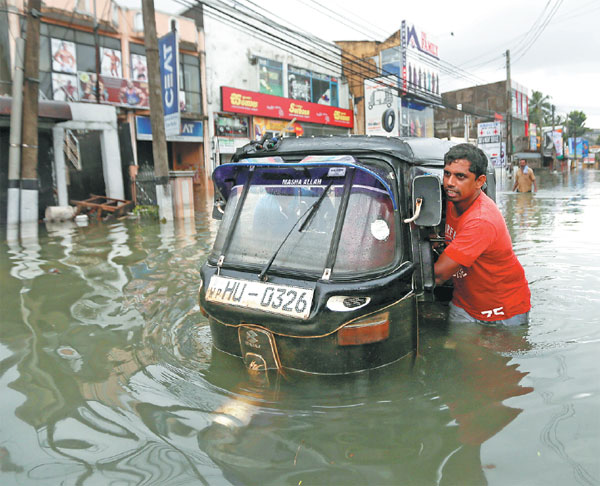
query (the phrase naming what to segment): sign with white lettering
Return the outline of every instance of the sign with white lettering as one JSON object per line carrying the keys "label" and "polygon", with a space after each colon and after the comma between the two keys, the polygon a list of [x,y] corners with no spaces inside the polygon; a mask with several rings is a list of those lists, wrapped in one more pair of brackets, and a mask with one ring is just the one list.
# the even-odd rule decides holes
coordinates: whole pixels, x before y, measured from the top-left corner
{"label": "sign with white lettering", "polygon": [[166,136],[179,135],[180,131],[180,107],[178,97],[179,92],[178,81],[178,69],[179,65],[178,52],[178,44],[177,33],[173,31],[159,39],[159,59],[162,97],[163,103]]}
{"label": "sign with white lettering", "polygon": [[[203,125],[202,121],[190,120],[182,120],[177,135],[167,135],[167,141],[203,142]],[[136,123],[137,139],[149,141],[152,140],[152,134],[150,118],[143,116],[136,116]]]}
{"label": "sign with white lettering", "polygon": [[502,124],[499,122],[487,122],[485,123],[479,123],[477,126],[478,147],[486,152],[495,166],[503,166],[502,134]]}

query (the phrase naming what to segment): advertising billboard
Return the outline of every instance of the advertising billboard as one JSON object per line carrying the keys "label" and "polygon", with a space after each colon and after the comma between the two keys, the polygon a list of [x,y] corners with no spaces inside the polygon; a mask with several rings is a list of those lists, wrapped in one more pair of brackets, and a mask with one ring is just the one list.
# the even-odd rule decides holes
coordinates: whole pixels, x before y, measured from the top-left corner
{"label": "advertising billboard", "polygon": [[77,84],[77,76],[70,74],[52,73],[52,99],[58,101],[64,101],[71,102],[79,100],[79,94]]}
{"label": "advertising billboard", "polygon": [[84,102],[98,102],[97,97],[97,88],[99,88],[100,94],[100,102],[130,108],[149,109],[149,94],[147,82],[138,81],[101,75],[99,78],[99,83],[96,83],[96,73],[78,72],[78,79],[79,99]]}
{"label": "advertising billboard", "polygon": [[368,79],[364,80],[365,111],[365,134],[370,135],[397,136],[400,134],[400,117],[401,103],[395,88],[397,84],[397,79],[393,76]]}
{"label": "advertising billboard", "polygon": [[181,120],[180,113],[178,78],[178,72],[179,62],[177,33],[172,31],[159,39],[159,62],[163,105],[166,136],[179,134]]}
{"label": "advertising billboard", "polygon": [[221,92],[222,111],[271,118],[289,120],[295,119],[299,122],[305,122],[352,128],[354,123],[353,110],[340,108],[260,93],[223,86]]}
{"label": "advertising billboard", "polygon": [[435,102],[441,102],[439,79],[439,47],[426,32],[404,20],[401,27],[402,68],[401,73],[402,86],[403,92],[416,94]]}
{"label": "advertising billboard", "polygon": [[122,67],[121,52],[117,50],[108,48],[100,48],[101,69],[100,72],[101,75],[122,78]]}
{"label": "advertising billboard", "polygon": [[74,42],[65,41],[60,39],[51,38],[52,71],[57,72],[75,74],[77,69],[76,58],[76,50]]}

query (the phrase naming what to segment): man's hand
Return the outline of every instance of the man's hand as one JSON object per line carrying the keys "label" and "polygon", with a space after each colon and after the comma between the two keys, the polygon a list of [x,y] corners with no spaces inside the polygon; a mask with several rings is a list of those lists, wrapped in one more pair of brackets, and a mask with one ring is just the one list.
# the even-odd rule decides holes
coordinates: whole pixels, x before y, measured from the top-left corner
{"label": "man's hand", "polygon": [[444,253],[442,253],[439,257],[434,266],[434,270],[435,280],[436,285],[442,284],[448,280],[460,269],[461,265],[453,260]]}

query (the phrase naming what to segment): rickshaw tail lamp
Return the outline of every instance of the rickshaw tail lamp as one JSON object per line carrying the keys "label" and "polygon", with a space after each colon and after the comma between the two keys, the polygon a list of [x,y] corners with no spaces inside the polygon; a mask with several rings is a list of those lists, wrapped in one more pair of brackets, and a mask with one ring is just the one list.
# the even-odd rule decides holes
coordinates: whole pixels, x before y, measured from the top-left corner
{"label": "rickshaw tail lamp", "polygon": [[368,344],[386,340],[389,336],[389,313],[385,312],[355,322],[344,327],[338,331],[338,345],[343,346]]}

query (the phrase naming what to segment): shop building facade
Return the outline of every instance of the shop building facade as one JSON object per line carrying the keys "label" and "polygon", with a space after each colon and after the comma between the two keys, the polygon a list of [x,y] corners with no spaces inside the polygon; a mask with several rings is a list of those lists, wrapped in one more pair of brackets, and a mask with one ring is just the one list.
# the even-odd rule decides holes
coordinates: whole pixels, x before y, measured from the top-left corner
{"label": "shop building facade", "polygon": [[[68,158],[64,168],[69,186],[69,199],[82,198],[101,189],[107,173],[107,167],[97,167],[97,148],[106,145],[102,131],[95,126],[94,121],[106,118],[106,106],[114,107],[118,136],[106,148],[112,161],[119,161],[123,189],[118,196],[105,194],[110,197],[132,198],[133,189],[128,178],[133,172],[127,166],[153,167],[151,131],[145,130],[149,116],[149,97],[142,11],[123,8],[111,0],[66,0],[48,0],[43,3],[40,22],[39,85],[40,99],[69,104],[76,111],[86,114],[84,123],[71,124],[69,137],[59,134],[63,140],[76,139],[80,144],[79,160],[72,164]],[[179,74],[181,122],[181,133],[168,140],[168,157],[170,169],[193,171],[195,184],[199,186],[209,183],[205,167],[205,98],[203,94],[203,31],[196,20],[158,12],[155,17],[158,37],[176,29],[179,41]],[[24,17],[26,2],[19,0],[9,0],[7,12],[0,13],[2,25],[6,25],[8,31],[3,34],[8,46],[9,69],[0,69],[1,78],[14,71],[15,42],[18,37],[26,37]],[[0,85],[3,95],[10,95],[10,77]],[[54,156],[62,150],[54,144]],[[40,158],[48,156],[40,152]]]}
{"label": "shop building facade", "polygon": [[261,35],[254,35],[222,17],[204,15],[206,47],[208,114],[207,130],[210,134],[211,168],[230,161],[237,148],[263,137],[282,133],[286,136],[305,136],[348,135],[354,126],[354,115],[349,106],[348,84],[341,71],[341,53],[338,47],[332,44],[326,45],[315,42],[305,50],[299,47],[286,49],[284,44],[275,42],[268,32]]}

